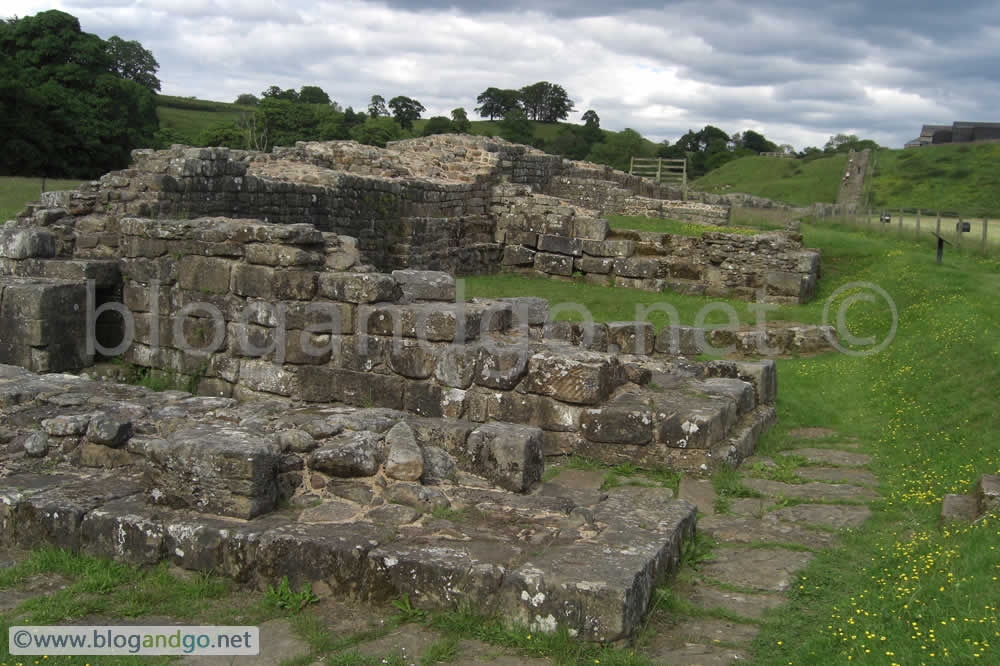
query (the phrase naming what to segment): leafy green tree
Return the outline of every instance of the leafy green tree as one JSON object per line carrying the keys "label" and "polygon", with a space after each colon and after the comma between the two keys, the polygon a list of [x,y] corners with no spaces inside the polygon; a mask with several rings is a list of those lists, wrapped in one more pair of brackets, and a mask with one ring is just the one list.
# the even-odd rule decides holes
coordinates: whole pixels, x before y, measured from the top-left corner
{"label": "leafy green tree", "polygon": [[389,101],[388,105],[392,112],[393,117],[403,129],[412,129],[413,121],[419,119],[421,114],[425,109],[421,103],[414,99],[404,96],[396,96]]}
{"label": "leafy green tree", "polygon": [[499,133],[501,137],[513,143],[525,144],[530,145],[534,138],[534,126],[521,109],[510,109],[499,123]]}
{"label": "leafy green tree", "polygon": [[566,127],[552,140],[544,147],[547,152],[576,160],[582,160],[590,153],[593,143],[589,140],[587,127]]}
{"label": "leafy green tree", "polygon": [[777,152],[777,146],[772,142],[768,140],[762,135],[752,130],[746,130],[743,134],[743,147],[755,153],[770,152]]}
{"label": "leafy green tree", "polygon": [[238,96],[234,103],[238,105],[251,106],[255,106],[260,103],[260,99],[256,96],[249,93],[245,93]]}
{"label": "leafy green tree", "polygon": [[290,101],[294,102],[298,100],[298,92],[293,89],[282,90],[277,85],[272,85],[262,92],[262,98]]}
{"label": "leafy green tree", "polygon": [[355,126],[351,131],[351,138],[363,144],[385,147],[388,142],[400,139],[403,135],[402,128],[394,119],[386,117],[369,117],[363,124]]}
{"label": "leafy green tree", "polygon": [[153,92],[160,92],[161,84],[156,74],[160,66],[151,52],[143,47],[137,40],[126,41],[113,34],[106,42],[106,49],[112,61],[111,71],[121,77],[135,82]]}
{"label": "leafy green tree", "polygon": [[483,117],[492,121],[496,118],[503,118],[510,111],[521,107],[519,91],[510,89],[501,89],[491,86],[477,97],[478,106],[473,109]]}
{"label": "leafy green tree", "polygon": [[422,136],[429,136],[435,134],[453,133],[455,129],[453,123],[449,118],[442,116],[437,116],[429,119],[422,130]]}
{"label": "leafy green tree", "polygon": [[545,81],[541,81],[524,87],[520,91],[520,98],[526,114],[530,118],[538,121],[551,123],[566,119],[570,112],[574,110],[573,103],[562,86]]}
{"label": "leafy green tree", "polygon": [[627,171],[632,157],[653,157],[655,151],[643,138],[639,133],[629,127],[620,132],[609,135],[603,142],[595,144],[587,157],[588,161],[608,165],[620,170]]}
{"label": "leafy green tree", "polygon": [[591,127],[600,127],[600,119],[595,110],[589,109],[583,114],[581,118],[584,122],[586,126]]}
{"label": "leafy green tree", "polygon": [[148,87],[120,76],[105,41],[95,35],[83,32],[75,16],[56,10],[50,10],[28,17],[0,21],[0,175],[39,175],[89,178],[128,165],[132,148],[154,145],[158,128],[154,95]]}
{"label": "leafy green tree", "polygon": [[372,95],[368,108],[369,115],[374,118],[384,117],[389,115],[385,99],[380,95]]}
{"label": "leafy green tree", "polygon": [[307,86],[303,85],[298,92],[298,101],[305,103],[318,104],[331,104],[331,100],[328,94],[321,88],[317,86]]}
{"label": "leafy green tree", "polygon": [[455,132],[460,133],[469,133],[471,129],[471,123],[464,108],[459,107],[452,110],[451,113],[451,121]]}
{"label": "leafy green tree", "polygon": [[349,128],[364,123],[366,119],[365,113],[356,113],[350,105],[344,112],[343,121],[344,125]]}

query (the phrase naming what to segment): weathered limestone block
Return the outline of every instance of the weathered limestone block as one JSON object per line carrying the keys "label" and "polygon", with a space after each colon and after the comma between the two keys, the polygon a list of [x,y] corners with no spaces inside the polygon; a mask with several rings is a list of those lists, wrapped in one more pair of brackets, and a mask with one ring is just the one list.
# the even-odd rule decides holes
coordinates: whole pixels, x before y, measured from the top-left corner
{"label": "weathered limestone block", "polygon": [[381,438],[377,433],[365,431],[344,433],[328,440],[322,447],[313,451],[309,457],[309,468],[335,476],[344,477],[362,477],[373,476],[379,468],[378,456],[382,446]]}
{"label": "weathered limestone block", "polygon": [[661,265],[658,259],[638,257],[616,259],[614,267],[616,275],[623,277],[639,279],[647,279],[656,278],[661,276]]}
{"label": "weathered limestone block", "polygon": [[108,414],[100,414],[91,419],[87,431],[87,438],[90,442],[113,448],[120,448],[132,435],[132,421]]}
{"label": "weathered limestone block", "polygon": [[510,297],[498,299],[511,305],[512,328],[520,329],[526,326],[537,326],[545,324],[549,318],[549,303],[547,299],[535,297]]}
{"label": "weathered limestone block", "polygon": [[397,270],[392,272],[392,277],[400,286],[404,299],[411,301],[436,301],[455,302],[455,278],[447,272],[419,270]]}
{"label": "weathered limestone block", "polygon": [[594,273],[602,275],[609,274],[614,267],[614,259],[607,257],[595,257],[586,256],[575,259],[575,268],[580,271],[586,273]]}
{"label": "weathered limestone block", "polygon": [[390,344],[389,367],[396,373],[411,379],[425,379],[431,376],[439,365],[438,358],[438,349],[422,341],[407,340],[393,340]]}
{"label": "weathered limestone block", "polygon": [[581,248],[585,254],[594,257],[619,257],[624,258],[631,257],[635,251],[635,244],[633,240],[627,239],[607,239],[605,240],[585,240],[581,241]]}
{"label": "weathered limestone block", "polygon": [[499,486],[514,492],[524,492],[540,480],[544,469],[544,461],[541,429],[533,427],[500,423],[490,423],[482,426],[470,433],[466,447],[473,453],[477,472]]}
{"label": "weathered limestone block", "polygon": [[399,298],[401,292],[398,283],[392,276],[378,273],[321,273],[319,279],[319,291],[322,296],[332,300],[353,303],[372,303],[386,301],[393,301]]}
{"label": "weathered limestone block", "polygon": [[506,266],[522,266],[533,265],[535,260],[536,251],[522,245],[507,245],[504,249],[502,263]]}
{"label": "weathered limestone block", "polygon": [[285,245],[257,243],[253,243],[246,246],[245,256],[247,263],[279,267],[312,267],[322,265],[324,261],[324,256],[317,252],[312,252],[296,247]]}
{"label": "weathered limestone block", "polygon": [[537,353],[531,357],[524,387],[528,392],[544,395],[566,402],[577,404],[593,404],[606,400],[612,390],[624,383],[624,373],[621,365],[616,358],[595,352],[575,351],[558,354],[546,351]]}
{"label": "weathered limestone block", "polygon": [[391,375],[382,375],[337,368],[314,366],[302,366],[297,373],[298,387],[297,397],[308,402],[342,402],[353,405],[386,407],[400,410],[403,406],[403,393],[406,379]]}
{"label": "weathered limestone block", "polygon": [[975,493],[979,515],[981,515],[1000,509],[1000,475],[996,475],[982,474],[978,480]]}
{"label": "weathered limestone block", "polygon": [[475,377],[475,381],[478,385],[496,389],[509,390],[515,387],[525,375],[528,369],[528,363],[535,350],[534,345],[516,344],[498,344],[491,341],[482,344],[479,348],[479,354]]}
{"label": "weathered limestone block", "polygon": [[446,482],[454,482],[456,478],[458,469],[454,458],[443,449],[437,446],[426,446],[422,448],[423,463],[422,474],[420,478],[421,483],[427,485],[439,485]]}
{"label": "weathered limestone block", "polygon": [[222,294],[230,292],[233,263],[227,260],[198,256],[186,256],[181,259],[179,269],[179,283],[182,288],[196,291],[200,290]]}
{"label": "weathered limestone block", "polygon": [[628,354],[647,355],[653,353],[655,345],[655,328],[650,322],[608,322],[607,326],[608,334],[608,344],[617,347],[619,353]]}
{"label": "weathered limestone block", "polygon": [[535,255],[534,265],[536,270],[546,273],[565,276],[570,276],[573,272],[573,258],[570,256],[540,252]]}
{"label": "weathered limestone block", "polygon": [[55,238],[52,233],[47,230],[34,227],[25,228],[7,227],[0,224],[0,258],[19,260],[38,257],[43,258],[55,256],[56,249]]}
{"label": "weathered limestone block", "polygon": [[538,239],[538,250],[545,252],[572,256],[577,257],[582,256],[583,253],[580,240],[572,237],[541,234]]}
{"label": "weathered limestone block", "polygon": [[647,444],[652,440],[654,427],[651,409],[639,401],[623,400],[612,403],[600,408],[584,410],[581,419],[581,431],[590,441],[614,444]]}
{"label": "weathered limestone block", "polygon": [[152,502],[179,508],[187,508],[201,512],[247,519],[272,511],[277,503],[277,476],[281,453],[279,446],[270,437],[228,425],[200,424],[173,433],[165,439],[133,439],[128,449],[145,457],[149,497]]}
{"label": "weathered limestone block", "polygon": [[385,474],[390,478],[403,481],[416,481],[424,474],[423,463],[424,457],[411,427],[404,422],[400,422],[386,433],[385,443],[388,450],[388,458],[385,465]]}
{"label": "weathered limestone block", "polygon": [[446,386],[461,389],[467,389],[473,382],[477,367],[479,356],[479,346],[461,345],[446,345],[439,350],[436,366],[434,370],[434,377],[440,383]]}
{"label": "weathered limestone block", "polygon": [[87,304],[86,286],[82,283],[36,278],[0,277],[0,362],[15,365],[38,372],[54,372],[80,369],[91,364],[92,356],[87,349],[88,333],[86,310]]}

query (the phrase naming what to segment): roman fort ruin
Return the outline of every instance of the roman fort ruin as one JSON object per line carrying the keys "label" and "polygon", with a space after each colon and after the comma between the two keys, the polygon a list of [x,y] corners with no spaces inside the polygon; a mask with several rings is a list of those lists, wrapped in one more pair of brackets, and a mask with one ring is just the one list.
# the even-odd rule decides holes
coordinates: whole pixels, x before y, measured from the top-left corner
{"label": "roman fort ruin", "polygon": [[[448,608],[466,600],[540,631],[563,627],[585,640],[613,641],[631,635],[646,614],[654,587],[677,565],[681,543],[695,532],[696,507],[660,487],[623,486],[600,492],[544,481],[546,458],[576,454],[607,463],[701,471],[749,457],[760,434],[774,422],[777,378],[773,361],[752,359],[765,348],[782,355],[824,349],[831,332],[820,327],[776,326],[766,330],[704,331],[674,323],[659,330],[647,321],[580,323],[554,318],[555,305],[538,298],[466,299],[455,277],[510,272],[630,289],[734,298],[763,303],[802,303],[814,297],[821,257],[790,230],[748,235],[711,231],[696,237],[608,228],[608,215],[639,215],[715,225],[729,221],[731,198],[703,195],[686,202],[669,186],[492,138],[440,134],[375,148],[350,142],[303,143],[266,154],[209,147],[135,151],[132,166],[67,192],[49,192],[0,230],[0,541],[22,547],[53,544],[141,565],[167,560],[190,570],[213,570],[249,583],[323,581],[338,593],[376,602],[407,596],[419,607]],[[185,378],[191,391],[159,391],[110,380],[116,367]],[[742,351],[740,359],[696,361],[707,344]]]}

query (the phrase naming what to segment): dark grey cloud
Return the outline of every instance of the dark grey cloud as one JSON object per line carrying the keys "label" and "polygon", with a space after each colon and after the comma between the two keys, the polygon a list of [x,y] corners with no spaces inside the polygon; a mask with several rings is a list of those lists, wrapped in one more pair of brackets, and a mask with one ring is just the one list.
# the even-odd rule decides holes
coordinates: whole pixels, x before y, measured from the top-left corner
{"label": "dark grey cloud", "polygon": [[[439,0],[315,0],[55,0],[55,5],[78,16],[86,31],[140,40],[159,59],[165,93],[228,100],[243,92],[258,93],[268,86],[320,85],[342,104],[363,108],[372,94],[412,96],[422,101],[432,116],[462,105],[471,112],[477,94],[488,86],[519,87],[543,79],[563,84],[577,103],[578,114],[589,108],[597,110],[606,128],[631,127],[655,139],[675,139],[685,131],[712,124],[730,132],[755,129],[781,144],[817,145],[836,132],[851,131],[896,147],[916,135],[921,124],[961,119],[992,120],[1000,102],[1000,48],[1000,3],[969,0],[944,4],[927,0],[849,1],[818,6],[805,0],[766,0],[750,3],[733,0],[638,1],[624,6],[593,0],[516,0],[504,4]],[[26,15],[52,7],[47,0],[8,0],[8,14]]]}

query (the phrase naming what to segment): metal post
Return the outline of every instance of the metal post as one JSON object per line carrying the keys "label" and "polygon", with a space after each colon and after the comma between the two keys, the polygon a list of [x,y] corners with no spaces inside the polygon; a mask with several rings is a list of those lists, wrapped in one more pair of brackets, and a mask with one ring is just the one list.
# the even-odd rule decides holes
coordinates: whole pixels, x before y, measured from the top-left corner
{"label": "metal post", "polygon": [[941,214],[939,210],[937,213],[936,233],[939,237],[941,233]]}

